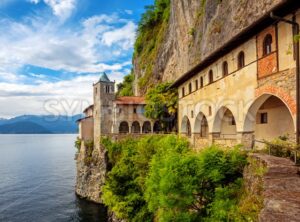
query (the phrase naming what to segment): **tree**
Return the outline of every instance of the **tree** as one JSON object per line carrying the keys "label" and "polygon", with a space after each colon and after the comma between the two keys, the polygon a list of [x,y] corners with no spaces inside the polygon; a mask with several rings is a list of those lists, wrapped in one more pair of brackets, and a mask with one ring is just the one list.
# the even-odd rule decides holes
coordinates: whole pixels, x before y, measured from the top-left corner
{"label": "tree", "polygon": [[133,89],[134,75],[132,70],[131,73],[125,76],[124,77],[123,82],[118,84],[117,86],[118,90],[117,95],[120,96],[133,96]]}
{"label": "tree", "polygon": [[237,149],[226,151],[216,147],[209,147],[198,154],[191,152],[179,152],[175,150],[167,150],[160,155],[155,154],[151,162],[149,175],[146,181],[146,188],[145,195],[149,210],[153,212],[158,222],[185,221],[189,222],[196,221],[202,221],[203,218],[218,218],[218,220],[209,220],[212,221],[226,221],[228,214],[223,208],[217,208],[220,206],[230,209],[235,207],[237,192],[241,186],[239,181],[242,176],[243,169],[246,163],[246,156]]}
{"label": "tree", "polygon": [[165,131],[169,131],[173,130],[176,124],[176,120],[178,104],[178,94],[176,88],[170,88],[171,83],[162,83],[157,85],[153,88],[148,91],[146,95],[146,100],[145,113],[146,117],[156,120],[158,120],[162,123],[162,127]]}

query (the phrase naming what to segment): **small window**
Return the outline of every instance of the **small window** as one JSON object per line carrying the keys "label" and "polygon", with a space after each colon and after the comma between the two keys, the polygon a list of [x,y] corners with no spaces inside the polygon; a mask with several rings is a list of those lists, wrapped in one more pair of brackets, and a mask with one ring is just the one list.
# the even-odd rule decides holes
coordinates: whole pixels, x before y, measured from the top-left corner
{"label": "small window", "polygon": [[272,36],[269,34],[268,33],[264,39],[263,46],[263,55],[265,56],[271,53],[272,51]]}
{"label": "small window", "polygon": [[189,83],[189,93],[193,92],[192,91],[192,85],[193,84]]}
{"label": "small window", "polygon": [[97,87],[95,87],[95,93],[97,96]]}
{"label": "small window", "polygon": [[182,91],[182,97],[186,96],[185,95],[185,88],[183,86]]}
{"label": "small window", "polygon": [[203,81],[203,77],[201,77],[200,80],[200,88],[203,88],[204,82]]}
{"label": "small window", "polygon": [[195,80],[195,87],[197,91],[199,87],[198,84],[198,80]]}
{"label": "small window", "polygon": [[213,78],[213,72],[211,69],[209,72],[209,84],[213,83],[214,79]]}
{"label": "small window", "polygon": [[245,65],[245,56],[243,51],[241,51],[238,55],[238,69],[240,69],[244,67]]}
{"label": "small window", "polygon": [[110,93],[110,88],[107,84],[105,87],[105,91],[107,94]]}
{"label": "small window", "polygon": [[260,116],[260,123],[263,124],[267,124],[268,122],[268,114],[266,113],[261,113]]}
{"label": "small window", "polygon": [[213,115],[212,114],[212,109],[210,105],[209,107],[209,116]]}
{"label": "small window", "polygon": [[120,107],[119,112],[120,115],[122,113],[122,109]]}
{"label": "small window", "polygon": [[191,111],[191,118],[194,118],[194,113],[195,112]]}
{"label": "small window", "polygon": [[229,75],[228,74],[228,63],[225,61],[224,61],[222,66],[223,72],[223,76]]}
{"label": "small window", "polygon": [[134,113],[137,113],[137,109],[135,107],[133,110]]}

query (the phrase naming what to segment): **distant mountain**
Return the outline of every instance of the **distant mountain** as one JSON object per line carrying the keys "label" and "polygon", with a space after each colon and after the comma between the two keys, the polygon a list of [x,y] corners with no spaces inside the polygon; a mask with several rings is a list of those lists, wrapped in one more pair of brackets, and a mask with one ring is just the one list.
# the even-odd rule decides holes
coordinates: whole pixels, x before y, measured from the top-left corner
{"label": "distant mountain", "polygon": [[0,126],[0,133],[3,134],[49,134],[53,133],[42,126],[32,122],[28,122],[24,121],[25,122],[18,122],[9,124],[5,124]]}
{"label": "distant mountain", "polygon": [[80,119],[83,116],[79,114],[80,115],[68,116],[58,116],[50,115],[44,116],[30,115],[26,115],[20,116],[10,119],[0,119],[0,133],[4,134],[5,133],[35,133],[39,134],[40,133],[64,134],[71,133],[78,133],[78,126],[76,120]]}

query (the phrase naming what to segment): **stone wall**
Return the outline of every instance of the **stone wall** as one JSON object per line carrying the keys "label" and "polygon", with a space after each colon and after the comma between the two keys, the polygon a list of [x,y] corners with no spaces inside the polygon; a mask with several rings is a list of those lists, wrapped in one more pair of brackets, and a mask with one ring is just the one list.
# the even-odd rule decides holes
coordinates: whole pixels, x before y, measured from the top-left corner
{"label": "stone wall", "polygon": [[238,143],[237,139],[223,139],[219,138],[221,139],[214,139],[213,142],[214,144],[227,147],[231,148],[237,145]]}
{"label": "stone wall", "polygon": [[[261,193],[263,200],[263,208],[259,215],[259,221],[264,222],[271,222],[294,221],[299,221],[300,215],[300,178],[299,174],[300,170],[290,159],[276,157],[263,154],[254,154],[250,157],[257,161],[260,165],[265,167],[266,171],[262,178],[262,186]],[[249,190],[251,191],[253,179],[251,179],[251,174],[246,181]],[[258,167],[256,172],[259,172]]]}

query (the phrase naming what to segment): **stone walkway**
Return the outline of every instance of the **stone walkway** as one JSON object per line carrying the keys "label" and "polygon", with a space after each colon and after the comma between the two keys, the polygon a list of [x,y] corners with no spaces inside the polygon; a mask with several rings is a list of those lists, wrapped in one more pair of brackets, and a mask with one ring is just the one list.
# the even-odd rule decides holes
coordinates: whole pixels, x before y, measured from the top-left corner
{"label": "stone walkway", "polygon": [[259,216],[259,221],[264,222],[293,222],[300,221],[300,167],[295,166],[293,162],[289,160],[284,158],[280,158],[272,156],[259,154],[253,154],[265,164],[267,165],[268,171],[264,176],[264,207]]}

